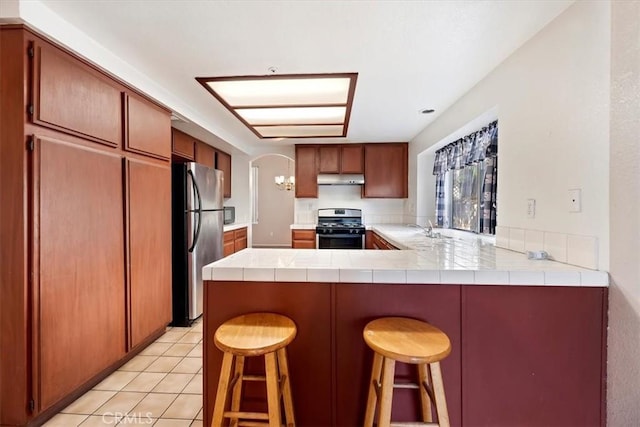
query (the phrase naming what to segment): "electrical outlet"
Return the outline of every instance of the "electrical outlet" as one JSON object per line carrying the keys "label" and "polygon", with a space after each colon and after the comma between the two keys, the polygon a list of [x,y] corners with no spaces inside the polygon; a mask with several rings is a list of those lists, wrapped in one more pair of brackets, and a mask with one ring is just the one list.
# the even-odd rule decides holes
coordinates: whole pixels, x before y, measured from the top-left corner
{"label": "electrical outlet", "polygon": [[581,189],[570,189],[568,192],[568,202],[569,212],[581,212]]}
{"label": "electrical outlet", "polygon": [[535,207],[536,203],[535,199],[527,199],[527,217],[530,218],[535,218]]}

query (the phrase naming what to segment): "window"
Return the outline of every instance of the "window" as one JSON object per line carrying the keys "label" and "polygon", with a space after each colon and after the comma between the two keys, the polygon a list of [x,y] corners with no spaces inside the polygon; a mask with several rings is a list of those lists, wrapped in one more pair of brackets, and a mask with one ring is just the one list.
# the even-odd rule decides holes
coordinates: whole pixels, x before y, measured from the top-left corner
{"label": "window", "polygon": [[436,152],[433,172],[436,177],[436,222],[438,227],[459,229],[478,233],[495,234],[496,216],[497,166],[497,122],[493,122],[486,127],[442,148]]}

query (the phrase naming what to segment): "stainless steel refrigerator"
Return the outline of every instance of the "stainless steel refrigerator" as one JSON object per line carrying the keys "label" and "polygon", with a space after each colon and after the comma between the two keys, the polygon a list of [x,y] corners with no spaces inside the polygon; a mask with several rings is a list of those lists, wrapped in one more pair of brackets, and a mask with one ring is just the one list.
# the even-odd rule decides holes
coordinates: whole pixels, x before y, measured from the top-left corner
{"label": "stainless steel refrigerator", "polygon": [[223,257],[223,172],[193,162],[172,165],[172,203],[173,291],[173,326],[187,326],[203,314],[203,292],[202,267]]}

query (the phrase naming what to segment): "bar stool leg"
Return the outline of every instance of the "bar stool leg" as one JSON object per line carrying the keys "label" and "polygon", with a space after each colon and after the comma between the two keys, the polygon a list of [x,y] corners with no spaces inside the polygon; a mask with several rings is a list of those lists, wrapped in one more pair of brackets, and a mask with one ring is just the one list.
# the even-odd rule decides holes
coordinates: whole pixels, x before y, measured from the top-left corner
{"label": "bar stool leg", "polygon": [[223,358],[219,381],[217,391],[212,422],[212,427],[222,427],[223,423],[223,418],[227,403],[228,387],[230,382],[234,356],[230,353],[225,352]]}
{"label": "bar stool leg", "polygon": [[269,421],[269,427],[281,427],[280,404],[280,398],[278,378],[278,371],[276,358],[276,354],[274,352],[265,354],[265,362],[266,378]]}
{"label": "bar stool leg", "polygon": [[435,362],[428,365],[431,372],[432,381],[435,400],[435,403],[438,421],[438,425],[441,427],[449,427],[450,423],[447,408],[444,388],[441,370],[439,362]]}
{"label": "bar stool leg", "polygon": [[278,367],[280,373],[280,377],[283,382],[282,387],[285,415],[285,425],[288,427],[295,427],[295,420],[293,408],[292,394],[288,366],[287,352],[285,347],[277,350]]}
{"label": "bar stool leg", "polygon": [[393,392],[395,367],[395,360],[388,358],[384,358],[383,362],[382,383],[380,401],[380,412],[377,427],[389,427],[391,419],[391,412]]}
{"label": "bar stool leg", "polygon": [[378,388],[380,384],[383,357],[379,354],[374,352],[374,356],[370,383],[364,424],[364,427],[373,427],[373,424],[376,412],[376,405],[378,398],[378,394],[380,391]]}
{"label": "bar stool leg", "polygon": [[431,401],[426,388],[424,387],[430,385],[429,375],[427,366],[424,364],[418,364],[418,382],[420,395],[422,416],[422,420],[425,422],[433,422],[432,416]]}
{"label": "bar stool leg", "polygon": [[[244,363],[245,359],[244,356],[235,356],[235,367],[233,377],[236,381],[233,387],[232,395],[231,400],[231,412],[239,412],[242,393],[243,380],[244,368]],[[238,418],[233,418],[230,423],[230,427],[237,427],[239,422]]]}

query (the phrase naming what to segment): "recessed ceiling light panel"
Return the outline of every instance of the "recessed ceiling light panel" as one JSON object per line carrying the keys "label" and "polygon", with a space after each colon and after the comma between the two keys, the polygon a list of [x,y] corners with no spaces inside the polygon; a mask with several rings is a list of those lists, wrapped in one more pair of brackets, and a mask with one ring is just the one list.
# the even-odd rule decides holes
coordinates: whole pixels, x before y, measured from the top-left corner
{"label": "recessed ceiling light panel", "polygon": [[320,74],[249,76],[196,78],[206,89],[260,138],[277,138],[342,137],[346,136],[355,89],[357,73],[347,74]]}

